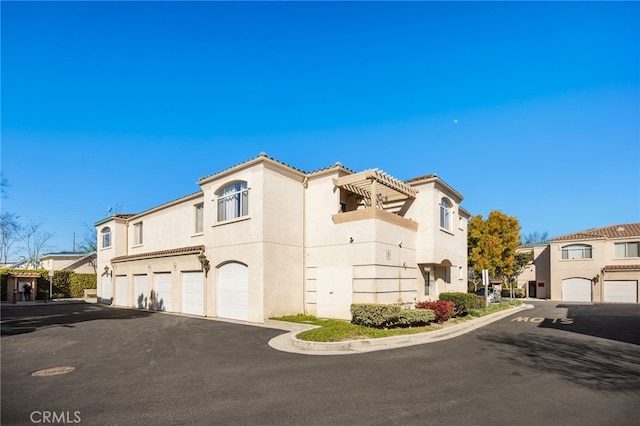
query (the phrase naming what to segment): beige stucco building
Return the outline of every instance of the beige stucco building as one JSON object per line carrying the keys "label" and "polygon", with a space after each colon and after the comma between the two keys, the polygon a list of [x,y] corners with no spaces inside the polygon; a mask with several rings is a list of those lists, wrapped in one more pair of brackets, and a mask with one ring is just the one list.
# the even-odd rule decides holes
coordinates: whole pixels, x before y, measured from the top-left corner
{"label": "beige stucco building", "polygon": [[529,297],[546,298],[559,301],[587,302],[639,303],[640,263],[640,223],[631,223],[586,230],[554,238],[550,243],[529,248],[534,253],[534,261],[518,279],[519,284],[527,289]]}
{"label": "beige stucco building", "polygon": [[375,168],[357,173],[338,164],[307,173],[262,154],[255,158],[199,180],[200,191],[137,214],[115,215],[95,223],[98,235],[98,297],[105,303],[262,323],[266,318],[290,314],[306,313],[323,317],[350,319],[350,304],[355,303],[406,303],[437,298],[441,292],[457,291],[466,292],[467,262],[467,226],[469,215],[460,205],[463,196],[433,174],[405,181],[398,180]]}
{"label": "beige stucco building", "polygon": [[57,271],[72,271],[77,273],[96,274],[96,262],[97,256],[95,252],[86,253],[66,252],[44,254],[40,259],[40,267],[43,269]]}

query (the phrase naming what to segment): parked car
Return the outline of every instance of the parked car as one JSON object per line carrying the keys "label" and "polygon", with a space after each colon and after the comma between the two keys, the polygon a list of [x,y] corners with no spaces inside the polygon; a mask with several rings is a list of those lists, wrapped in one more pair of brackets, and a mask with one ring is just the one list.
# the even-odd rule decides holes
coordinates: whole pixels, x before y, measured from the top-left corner
{"label": "parked car", "polygon": [[[488,295],[486,296],[490,304],[491,303],[497,303],[501,301],[501,294],[499,289],[491,287],[489,287],[488,290]],[[481,288],[475,292],[476,295],[485,297],[485,288],[483,287]]]}

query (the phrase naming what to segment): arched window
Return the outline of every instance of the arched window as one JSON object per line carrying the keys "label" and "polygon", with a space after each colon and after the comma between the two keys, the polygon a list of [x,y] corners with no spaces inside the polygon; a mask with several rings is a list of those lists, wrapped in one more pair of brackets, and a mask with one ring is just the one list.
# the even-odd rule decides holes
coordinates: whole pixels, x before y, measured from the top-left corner
{"label": "arched window", "polygon": [[592,259],[592,246],[584,244],[575,244],[562,247],[562,259]]}
{"label": "arched window", "polygon": [[107,248],[111,246],[111,231],[110,227],[106,227],[101,230],[101,236],[102,248]]}
{"label": "arched window", "polygon": [[450,201],[446,198],[442,198],[440,204],[440,227],[445,229],[450,230],[451,222],[451,211],[452,205]]}
{"label": "arched window", "polygon": [[237,182],[226,186],[217,193],[218,199],[218,221],[220,222],[248,215],[248,190],[246,182]]}

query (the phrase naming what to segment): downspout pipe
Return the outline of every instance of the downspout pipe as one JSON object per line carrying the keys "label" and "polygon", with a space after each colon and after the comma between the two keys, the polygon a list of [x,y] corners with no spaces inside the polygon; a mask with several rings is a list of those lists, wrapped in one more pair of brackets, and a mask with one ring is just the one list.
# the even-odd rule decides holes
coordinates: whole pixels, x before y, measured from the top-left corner
{"label": "downspout pipe", "polygon": [[302,255],[303,257],[302,262],[303,274],[302,272],[303,282],[303,297],[302,299],[303,303],[302,311],[306,316],[307,312],[307,272],[306,268],[307,263],[306,256],[307,258],[306,247],[306,231],[307,233],[306,224],[306,191],[308,187],[308,177],[306,174],[302,183],[303,190],[302,188]]}

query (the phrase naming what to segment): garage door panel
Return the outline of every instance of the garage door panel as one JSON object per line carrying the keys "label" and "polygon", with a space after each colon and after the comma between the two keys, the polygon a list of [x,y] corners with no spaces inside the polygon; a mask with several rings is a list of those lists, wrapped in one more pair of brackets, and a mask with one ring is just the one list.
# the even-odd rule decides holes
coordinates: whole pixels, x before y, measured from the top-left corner
{"label": "garage door panel", "polygon": [[570,278],[562,281],[562,300],[570,302],[592,302],[592,295],[591,291],[592,281],[584,278]]}
{"label": "garage door panel", "polygon": [[205,295],[204,274],[201,272],[182,272],[182,312],[188,314],[204,316],[205,312]]}
{"label": "garage door panel", "polygon": [[604,282],[604,302],[615,303],[637,303],[638,282],[629,280],[617,281],[609,280]]}
{"label": "garage door panel", "polygon": [[154,275],[154,294],[153,301],[155,310],[171,312],[173,311],[172,302],[172,280],[171,273],[158,273]]}
{"label": "garage door panel", "polygon": [[238,263],[229,263],[218,268],[217,293],[217,315],[220,317],[240,320],[244,321],[248,321],[248,269],[245,265]]}
{"label": "garage door panel", "polygon": [[134,275],[134,288],[133,307],[141,309],[146,309],[148,306],[148,299],[147,276],[145,275]]}
{"label": "garage door panel", "polygon": [[127,276],[116,276],[115,283],[115,292],[114,305],[123,306],[129,306],[129,286]]}
{"label": "garage door panel", "polygon": [[113,296],[113,284],[110,276],[106,275],[102,277],[100,283],[101,283],[100,290],[100,298],[102,303],[112,304],[113,300],[112,301]]}

